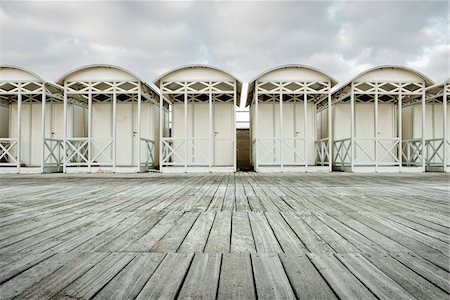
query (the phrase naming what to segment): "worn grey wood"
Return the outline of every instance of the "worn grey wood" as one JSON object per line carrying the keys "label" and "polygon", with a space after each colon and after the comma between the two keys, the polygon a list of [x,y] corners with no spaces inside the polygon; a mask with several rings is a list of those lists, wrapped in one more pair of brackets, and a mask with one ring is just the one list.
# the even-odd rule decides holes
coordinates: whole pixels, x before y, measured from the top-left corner
{"label": "worn grey wood", "polygon": [[410,299],[414,296],[401,287],[401,286],[371,263],[360,254],[355,254],[351,253],[349,254],[336,254],[336,256],[352,273],[380,299]]}
{"label": "worn grey wood", "polygon": [[191,262],[193,254],[184,254],[168,253],[158,268],[152,275],[137,297],[136,300],[147,299],[173,299],[178,293]]}
{"label": "worn grey wood", "polygon": [[377,299],[346,267],[331,254],[307,254],[309,258],[337,295],[342,299]]}
{"label": "worn grey wood", "polygon": [[101,299],[105,300],[114,299],[135,299],[146,283],[164,258],[164,254],[160,253],[143,253],[139,254],[109,282],[103,287],[99,293],[95,295],[94,299]]}
{"label": "worn grey wood", "polygon": [[337,298],[324,279],[317,270],[306,255],[279,254],[279,256],[294,291],[297,298],[302,299],[337,299]]}
{"label": "worn grey wood", "polygon": [[217,294],[221,263],[221,254],[215,253],[197,253],[195,255],[178,297],[180,299],[215,299]]}
{"label": "worn grey wood", "polygon": [[230,253],[232,254],[223,254],[222,266],[221,269],[218,293],[218,299],[240,299],[244,300],[249,299],[256,299],[256,293],[255,289],[251,259],[249,254]]}
{"label": "worn grey wood", "polygon": [[447,299],[450,295],[450,219],[449,174],[362,174],[336,173],[330,174],[300,173],[148,174],[90,174],[0,175],[0,299],[18,298],[53,299],[133,299],[137,297],[230,299],[283,298],[392,298]]}
{"label": "worn grey wood", "polygon": [[[405,266],[394,258],[388,255],[380,255],[376,256],[370,255],[364,255],[364,257],[385,274],[391,278],[416,298],[419,299],[444,299],[449,296],[447,293]],[[447,280],[447,286],[450,284]]]}
{"label": "worn grey wood", "polygon": [[277,254],[273,253],[256,253],[251,255],[254,273],[255,283],[258,299],[296,299],[296,298],[279,258]]}

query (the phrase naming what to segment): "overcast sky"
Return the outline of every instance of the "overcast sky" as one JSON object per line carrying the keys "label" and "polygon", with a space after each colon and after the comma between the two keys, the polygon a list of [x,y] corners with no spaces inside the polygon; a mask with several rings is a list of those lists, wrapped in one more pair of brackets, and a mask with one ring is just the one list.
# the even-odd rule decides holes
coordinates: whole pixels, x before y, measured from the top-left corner
{"label": "overcast sky", "polygon": [[105,63],[118,65],[128,69],[149,81],[166,71],[181,65],[196,63],[208,64],[220,67],[232,73],[244,81],[248,81],[264,70],[281,64],[296,63],[314,66],[333,76],[341,82],[372,66],[387,64],[403,65],[417,69],[435,80],[449,76],[449,5],[447,1],[400,1],[354,2],[332,1],[310,2],[301,1],[291,2],[108,2],[7,2],[0,2],[0,63],[19,65],[30,69],[45,77],[54,80],[73,68],[92,63]]}

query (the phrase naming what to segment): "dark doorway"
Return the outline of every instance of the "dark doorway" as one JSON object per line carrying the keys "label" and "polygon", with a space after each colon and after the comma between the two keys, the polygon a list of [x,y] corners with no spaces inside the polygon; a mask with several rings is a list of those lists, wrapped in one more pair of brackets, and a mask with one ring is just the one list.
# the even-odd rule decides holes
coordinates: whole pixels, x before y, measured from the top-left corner
{"label": "dark doorway", "polygon": [[252,167],[250,161],[250,130],[248,129],[237,129],[237,169],[240,171],[251,171]]}

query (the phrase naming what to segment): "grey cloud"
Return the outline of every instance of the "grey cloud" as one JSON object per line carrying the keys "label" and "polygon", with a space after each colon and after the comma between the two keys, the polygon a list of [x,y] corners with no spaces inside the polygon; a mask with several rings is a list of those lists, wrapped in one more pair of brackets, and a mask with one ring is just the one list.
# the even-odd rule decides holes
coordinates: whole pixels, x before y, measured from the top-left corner
{"label": "grey cloud", "polygon": [[298,63],[315,66],[343,81],[368,67],[381,64],[396,64],[414,67],[435,79],[448,76],[448,3],[435,1],[349,2],[337,1],[323,2],[145,2],[1,2],[0,7],[0,63],[15,64],[29,68],[47,77],[54,79],[73,68],[89,63],[107,63],[116,64],[129,69],[150,81],[163,72],[178,66],[193,63],[208,63],[228,70],[246,82],[262,71],[279,64]]}

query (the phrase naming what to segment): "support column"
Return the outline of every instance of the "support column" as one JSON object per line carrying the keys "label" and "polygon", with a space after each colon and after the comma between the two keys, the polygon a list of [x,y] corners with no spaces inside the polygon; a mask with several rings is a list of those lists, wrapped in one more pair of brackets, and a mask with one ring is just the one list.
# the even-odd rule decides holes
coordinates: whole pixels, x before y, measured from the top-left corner
{"label": "support column", "polygon": [[328,152],[329,168],[329,172],[332,172],[333,150],[333,143],[332,126],[331,121],[332,123],[331,104],[331,83],[329,83],[328,92]]}
{"label": "support column", "polygon": [[160,99],[159,104],[159,151],[159,166],[160,172],[163,172],[163,144],[164,146],[163,140],[164,136],[163,132],[164,128],[163,129],[164,123],[164,119],[163,121],[164,115],[164,103],[163,84],[161,80],[159,88],[159,95]]}
{"label": "support column", "polygon": [[187,115],[188,117],[187,110],[188,108],[187,103],[188,99],[187,94],[187,82],[184,82],[185,86],[184,97],[184,137],[185,149],[184,168],[186,173],[187,171],[187,167],[188,149],[188,141],[187,134],[188,136],[187,127]]}
{"label": "support column", "polygon": [[19,83],[18,86],[19,91],[18,96],[18,105],[17,132],[17,138],[18,136],[17,145],[17,173],[20,173],[21,163],[21,121],[22,101],[22,83]]}
{"label": "support column", "polygon": [[402,99],[403,97],[402,92],[403,84],[400,84],[400,89],[398,101],[398,141],[399,139],[398,146],[398,151],[399,169],[400,173],[402,170],[403,151],[402,147],[403,145],[402,128],[403,130],[402,119]]}
{"label": "support column", "polygon": [[422,83],[422,99],[421,103],[422,109],[422,152],[422,172],[425,172],[425,168],[426,162],[427,152],[425,144],[425,120],[426,116],[425,105],[425,85],[426,84]]}
{"label": "support column", "polygon": [[215,130],[213,124],[213,106],[211,88],[211,82],[208,84],[210,84],[208,96],[209,97],[208,101],[209,107],[208,105],[209,113],[209,132],[210,148],[209,169],[211,172],[213,163],[214,158],[215,146],[214,144],[215,140]]}
{"label": "support column", "polygon": [[92,89],[91,82],[89,82],[88,102],[88,155],[87,160],[88,158],[88,171],[91,172],[91,168],[92,162],[91,164],[92,158]]}
{"label": "support column", "polygon": [[351,142],[350,148],[351,152],[350,156],[351,166],[351,172],[354,172],[354,168],[355,152],[355,112],[354,93],[354,84],[352,81],[351,86],[351,93],[350,97],[351,105],[351,135],[350,144]]}
{"label": "support column", "polygon": [[137,170],[138,174],[140,172],[141,160],[141,112],[142,92],[142,85],[140,81],[138,84],[138,95],[137,102],[138,100],[138,105],[137,128]]}
{"label": "support column", "polygon": [[256,80],[255,85],[255,90],[254,94],[255,100],[255,171],[258,172],[259,170],[259,118],[258,99],[258,93],[257,91],[258,87],[258,83]]}
{"label": "support column", "polygon": [[305,171],[309,170],[308,169],[308,149],[307,126],[307,116],[308,110],[307,112],[308,106],[308,100],[306,88],[307,88],[307,82],[304,82],[304,134],[304,153]]}
{"label": "support column", "polygon": [[42,151],[41,156],[41,173],[44,173],[45,155],[45,129],[46,131],[45,124],[45,115],[46,95],[46,88],[45,83],[42,83],[42,89],[43,87],[41,102],[41,147]]}
{"label": "support column", "polygon": [[237,140],[236,119],[236,111],[237,91],[237,81],[234,81],[233,92],[233,171],[236,172],[237,168],[237,146],[236,148]]}
{"label": "support column", "polygon": [[[283,147],[284,145],[283,128],[284,119],[283,114],[283,93],[281,92],[279,93],[280,111],[280,117],[279,128],[280,132],[279,141],[280,148],[279,151],[280,151],[279,155],[281,171],[283,171],[284,167],[283,158]],[[282,85],[282,83],[280,83],[280,88]]]}
{"label": "support column", "polygon": [[447,84],[444,84],[443,87],[443,114],[444,112],[443,121],[443,156],[444,168],[444,172],[448,172],[448,161],[447,163],[448,158],[447,158],[449,153],[447,153],[447,148],[450,146],[447,146],[448,140],[448,130],[447,121],[448,123],[447,116]]}
{"label": "support column", "polygon": [[[64,82],[64,93],[63,112],[64,116],[63,117],[63,125],[64,129],[63,138],[63,173],[66,173],[67,159],[67,99],[67,84],[68,83]],[[84,112],[83,115],[84,117]]]}
{"label": "support column", "polygon": [[116,119],[117,103],[116,82],[114,82],[113,85],[113,102],[112,121],[113,121],[112,128],[113,133],[112,142],[112,148],[113,170],[114,174],[116,172],[117,152],[117,132]]}
{"label": "support column", "polygon": [[375,172],[379,172],[378,168],[379,166],[377,149],[379,140],[378,139],[378,88],[379,84],[375,82],[375,89],[374,108],[374,139],[375,137],[374,144],[374,154],[375,168]]}

